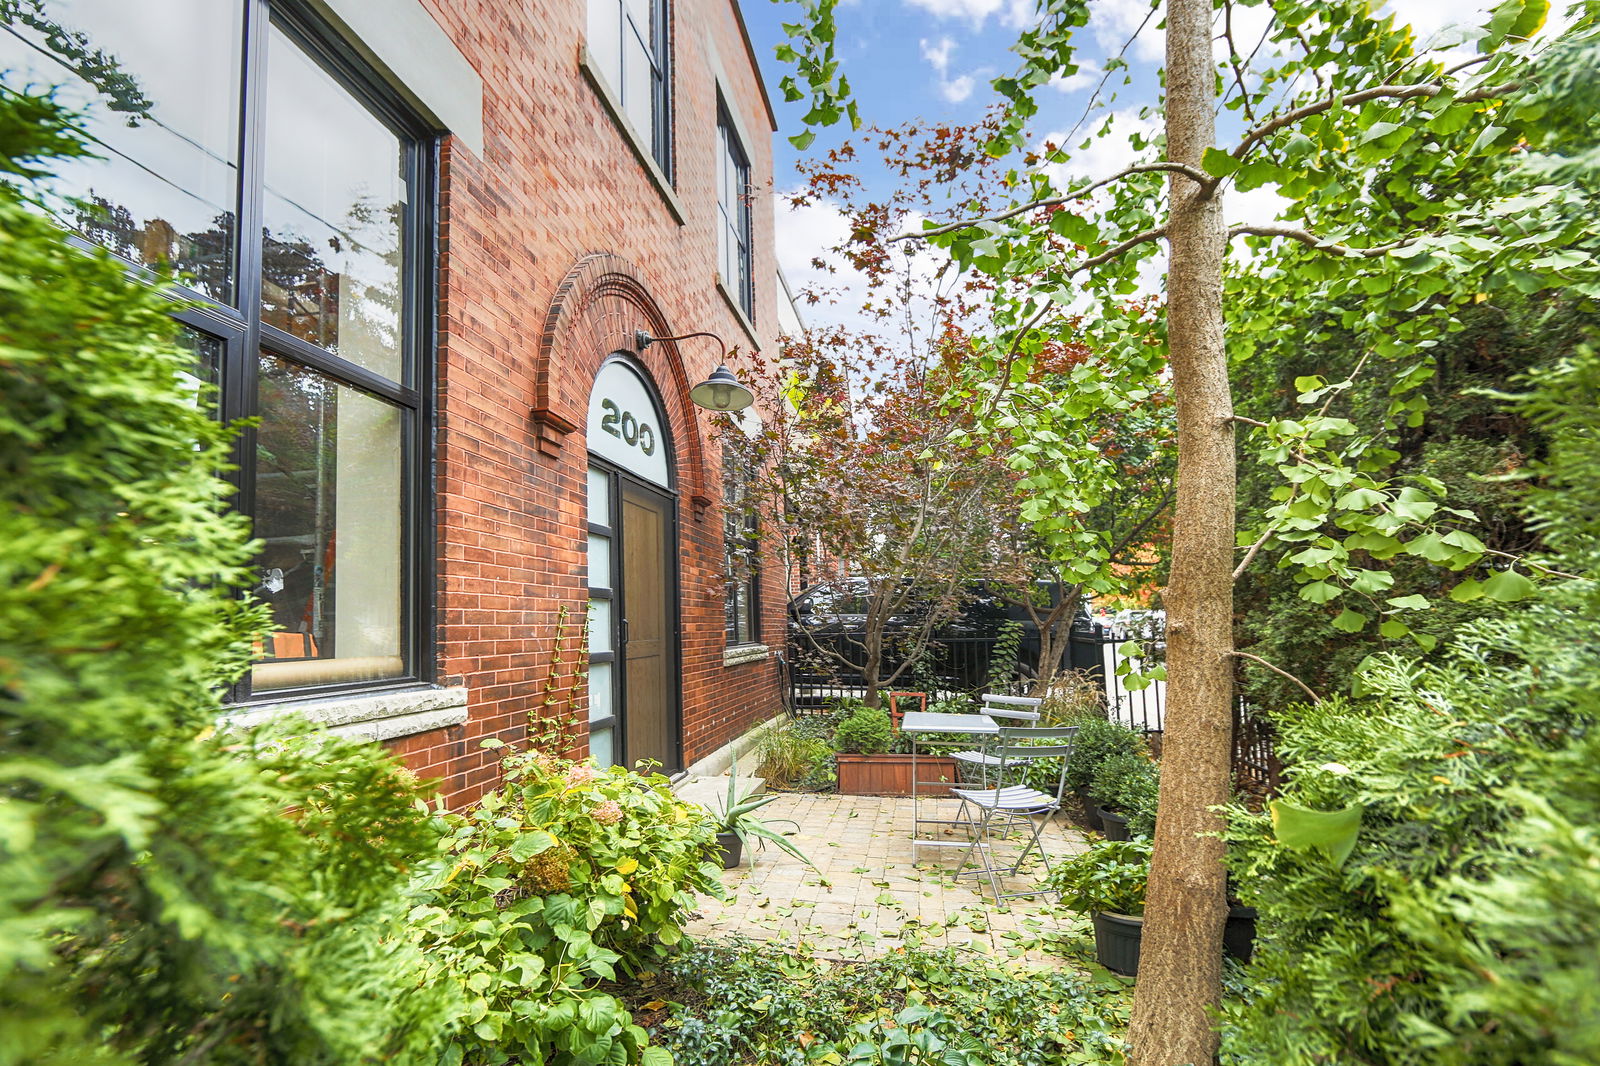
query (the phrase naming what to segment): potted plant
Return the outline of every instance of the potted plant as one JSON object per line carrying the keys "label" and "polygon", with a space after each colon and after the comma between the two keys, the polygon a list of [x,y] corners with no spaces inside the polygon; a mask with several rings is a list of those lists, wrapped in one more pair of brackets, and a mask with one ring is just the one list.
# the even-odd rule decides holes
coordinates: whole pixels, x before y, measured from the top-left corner
{"label": "potted plant", "polygon": [[1072,910],[1090,915],[1094,926],[1097,962],[1115,973],[1136,976],[1151,845],[1145,838],[1123,841],[1104,841],[1093,844],[1085,851],[1057,864],[1050,876],[1050,887],[1059,893],[1062,904]]}
{"label": "potted plant", "polygon": [[784,821],[798,829],[798,824],[790,820],[770,821],[756,817],[754,812],[777,800],[780,795],[746,792],[741,796],[737,790],[737,766],[730,769],[728,791],[720,811],[712,810],[711,815],[716,827],[716,844],[722,856],[724,869],[733,869],[741,864],[745,848],[753,843],[760,844],[771,841],[784,851],[808,865],[812,865],[811,859],[774,827]]}
{"label": "potted plant", "polygon": [[1148,746],[1142,733],[1104,718],[1091,718],[1081,722],[1074,743],[1073,753],[1067,765],[1066,784],[1075,791],[1082,801],[1082,816],[1073,811],[1075,821],[1087,828],[1100,829],[1101,825],[1095,810],[1098,805],[1092,793],[1094,778],[1103,762],[1118,755],[1148,756]]}
{"label": "potted plant", "polygon": [[[896,738],[888,715],[885,711],[862,706],[839,724],[834,735],[839,793],[843,794],[908,796],[912,794],[912,757],[908,754],[890,752]],[[919,790],[923,795],[939,794],[957,781],[955,761],[947,757],[918,755],[916,769],[923,783]]]}
{"label": "potted plant", "polygon": [[1119,753],[1106,758],[1098,767],[1093,777],[1090,790],[1096,801],[1096,812],[1101,822],[1106,839],[1116,841],[1128,840],[1130,835],[1152,836],[1159,784],[1157,767],[1149,759],[1133,753]]}
{"label": "potted plant", "polygon": [[[1050,887],[1059,893],[1061,903],[1068,909],[1091,915],[1095,934],[1096,960],[1114,973],[1136,976],[1152,843],[1147,836],[1118,841],[1107,840],[1093,844],[1086,851],[1057,864],[1050,875]],[[1246,963],[1251,960],[1256,916],[1256,909],[1235,903],[1230,892],[1230,907],[1224,931],[1224,953]]]}

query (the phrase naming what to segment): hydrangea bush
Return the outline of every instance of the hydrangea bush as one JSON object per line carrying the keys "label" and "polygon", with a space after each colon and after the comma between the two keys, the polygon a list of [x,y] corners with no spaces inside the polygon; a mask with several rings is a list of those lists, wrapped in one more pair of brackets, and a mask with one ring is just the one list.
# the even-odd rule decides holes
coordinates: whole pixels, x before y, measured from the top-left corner
{"label": "hydrangea bush", "polygon": [[505,784],[465,815],[453,816],[444,847],[447,865],[420,885],[410,919],[428,961],[428,980],[458,984],[466,1001],[463,1033],[443,1063],[665,1064],[671,1061],[666,1051],[652,1045],[608,984],[655,963],[680,939],[696,891],[720,898],[719,866],[705,861],[715,832],[704,810],[676,799],[665,778],[518,753],[505,760]]}

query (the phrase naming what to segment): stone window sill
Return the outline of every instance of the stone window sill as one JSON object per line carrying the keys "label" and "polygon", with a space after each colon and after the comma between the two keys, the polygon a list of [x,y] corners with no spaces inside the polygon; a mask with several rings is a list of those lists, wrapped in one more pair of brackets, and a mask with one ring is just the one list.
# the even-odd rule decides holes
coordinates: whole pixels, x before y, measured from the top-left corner
{"label": "stone window sill", "polygon": [[714,281],[717,291],[734,315],[751,342],[753,352],[759,352],[763,346],[756,332],[755,326],[744,310],[737,297],[726,285],[719,271]]}
{"label": "stone window sill", "polygon": [[686,213],[670,181],[655,159],[649,145],[649,140],[628,121],[618,97],[601,73],[586,44],[579,44],[579,66],[584,76],[641,164],[676,222],[681,226],[685,224]]}
{"label": "stone window sill", "polygon": [[725,667],[731,667],[765,660],[769,658],[771,653],[770,647],[764,644],[743,644],[726,647],[724,651],[723,662]]}
{"label": "stone window sill", "polygon": [[225,724],[250,728],[284,715],[298,714],[324,726],[329,733],[347,738],[386,741],[465,723],[467,719],[468,690],[464,687],[427,687],[330,698],[287,701],[275,704],[254,705],[225,717]]}

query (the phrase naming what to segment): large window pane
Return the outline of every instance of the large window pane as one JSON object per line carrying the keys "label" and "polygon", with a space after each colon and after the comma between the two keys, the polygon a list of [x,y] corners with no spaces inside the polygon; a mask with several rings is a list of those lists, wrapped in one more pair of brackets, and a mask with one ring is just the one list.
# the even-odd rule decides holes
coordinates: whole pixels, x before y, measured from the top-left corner
{"label": "large window pane", "polygon": [[621,85],[621,61],[620,44],[622,33],[621,10],[618,0],[588,0],[588,33],[586,44],[602,75],[613,88]]}
{"label": "large window pane", "polygon": [[277,630],[263,643],[252,676],[254,691],[402,676],[405,672],[402,645],[401,411],[385,402],[343,386],[296,364],[263,352],[259,385],[261,417],[257,448],[255,533],[263,541],[257,597],[269,604]]}
{"label": "large window pane", "polygon": [[82,112],[98,158],[54,162],[53,206],[62,221],[95,242],[136,263],[191,275],[191,285],[220,302],[232,301],[237,207],[242,2],[221,0],[14,0],[0,5],[0,68],[9,86],[58,87],[57,100]]}
{"label": "large window pane", "polygon": [[645,47],[634,34],[624,34],[622,100],[627,118],[637,132],[654,145],[656,125],[651,62]]}
{"label": "large window pane", "polygon": [[266,84],[265,227],[262,300],[263,321],[398,382],[401,377],[400,318],[402,295],[404,205],[407,197],[401,140],[275,26],[270,34]]}

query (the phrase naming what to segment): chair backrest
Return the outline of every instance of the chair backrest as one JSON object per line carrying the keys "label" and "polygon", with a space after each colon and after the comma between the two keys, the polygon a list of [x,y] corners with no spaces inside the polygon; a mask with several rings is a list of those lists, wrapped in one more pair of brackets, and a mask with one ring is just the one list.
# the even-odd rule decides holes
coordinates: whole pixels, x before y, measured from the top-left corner
{"label": "chair backrest", "polygon": [[1001,719],[1019,721],[1039,721],[1041,716],[1038,710],[1043,699],[1035,697],[1015,697],[991,693],[985,693],[982,698],[981,712],[993,719]]}
{"label": "chair backrest", "polygon": [[1055,758],[1061,760],[1053,794],[1059,801],[1064,794],[1067,769],[1073,749],[1078,726],[1030,727],[1012,727],[1000,726],[994,752],[999,760],[997,784],[1006,784],[1008,766],[1014,771],[1040,759]]}

